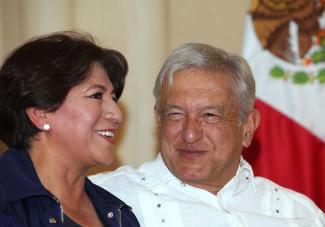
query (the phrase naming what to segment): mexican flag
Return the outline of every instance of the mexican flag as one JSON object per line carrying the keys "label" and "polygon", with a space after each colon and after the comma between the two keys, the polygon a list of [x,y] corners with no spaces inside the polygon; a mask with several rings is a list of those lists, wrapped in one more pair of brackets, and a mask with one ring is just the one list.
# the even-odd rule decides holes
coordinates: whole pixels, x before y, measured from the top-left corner
{"label": "mexican flag", "polygon": [[261,113],[261,123],[250,148],[244,151],[244,156],[252,165],[256,175],[268,178],[283,186],[293,189],[309,197],[325,212],[325,30],[324,1],[296,0],[297,1],[255,0],[252,4],[247,16],[243,55],[248,61],[252,69],[256,82],[256,90],[257,98],[256,107]]}

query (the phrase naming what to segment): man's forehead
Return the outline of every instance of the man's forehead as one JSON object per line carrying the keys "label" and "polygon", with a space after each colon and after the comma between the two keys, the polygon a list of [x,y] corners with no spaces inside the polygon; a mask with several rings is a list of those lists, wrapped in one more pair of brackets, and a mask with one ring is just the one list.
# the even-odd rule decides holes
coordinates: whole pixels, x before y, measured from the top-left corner
{"label": "man's forehead", "polygon": [[173,79],[171,83],[170,82],[165,80],[164,82],[163,89],[174,87],[176,87],[179,89],[197,88],[198,89],[213,89],[217,87],[228,87],[229,81],[230,83],[230,78],[225,72],[217,71],[216,72],[199,70],[189,70],[187,71],[180,71],[175,73],[173,77]]}
{"label": "man's forehead", "polygon": [[183,95],[195,98],[195,96],[201,96],[201,97],[213,95],[231,95],[232,90],[230,85],[228,77],[223,75],[216,75],[204,73],[199,73],[199,74],[191,72],[189,73],[176,74],[172,84],[167,84],[167,81],[163,84],[161,92],[161,96]]}

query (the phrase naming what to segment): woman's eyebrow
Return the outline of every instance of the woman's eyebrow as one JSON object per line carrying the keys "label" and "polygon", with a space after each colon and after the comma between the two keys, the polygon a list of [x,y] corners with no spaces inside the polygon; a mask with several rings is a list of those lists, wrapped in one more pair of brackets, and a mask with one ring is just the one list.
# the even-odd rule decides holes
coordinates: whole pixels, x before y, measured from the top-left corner
{"label": "woman's eyebrow", "polygon": [[83,92],[88,92],[89,90],[96,89],[100,89],[104,91],[108,90],[107,89],[106,87],[100,84],[92,84],[89,86],[85,86],[85,89],[84,87]]}

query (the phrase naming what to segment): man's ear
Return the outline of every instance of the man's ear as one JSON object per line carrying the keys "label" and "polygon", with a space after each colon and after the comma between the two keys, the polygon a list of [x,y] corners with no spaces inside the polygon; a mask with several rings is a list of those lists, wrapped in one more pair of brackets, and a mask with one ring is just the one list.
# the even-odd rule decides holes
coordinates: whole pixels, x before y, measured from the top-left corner
{"label": "man's ear", "polygon": [[160,109],[157,104],[155,104],[154,109],[155,120],[158,127],[159,129],[161,126],[161,118]]}
{"label": "man's ear", "polygon": [[260,115],[258,111],[259,110],[254,109],[254,110],[250,112],[246,121],[244,124],[243,141],[243,146],[246,148],[250,146],[253,136],[255,132],[259,125],[260,121]]}
{"label": "man's ear", "polygon": [[44,124],[48,124],[48,115],[47,111],[33,107],[30,107],[25,110],[25,111],[30,120],[35,126],[36,127],[41,130],[44,130]]}

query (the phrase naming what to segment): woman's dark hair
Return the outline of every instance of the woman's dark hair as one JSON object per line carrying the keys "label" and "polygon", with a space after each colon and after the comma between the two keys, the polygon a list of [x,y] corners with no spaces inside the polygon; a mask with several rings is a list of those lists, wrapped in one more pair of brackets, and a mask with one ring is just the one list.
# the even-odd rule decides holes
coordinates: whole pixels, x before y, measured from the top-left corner
{"label": "woman's dark hair", "polygon": [[121,95],[124,87],[124,83],[128,68],[127,61],[121,53],[115,50],[103,48],[95,44],[94,39],[90,35],[77,32],[66,31],[47,35],[35,38],[24,44],[13,51],[5,61],[0,70],[0,138],[7,146],[25,149],[29,148],[30,139],[36,135],[39,131],[29,119],[25,111],[29,107],[34,107],[46,110],[50,112],[58,109],[64,101],[71,88],[81,83],[87,79],[94,63],[99,63],[105,70],[114,88],[114,92],[118,100]]}

